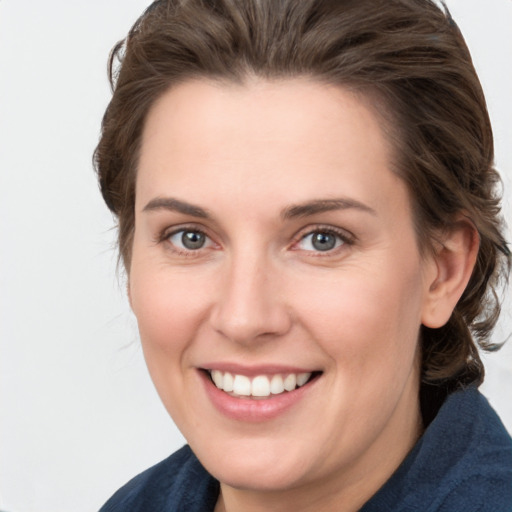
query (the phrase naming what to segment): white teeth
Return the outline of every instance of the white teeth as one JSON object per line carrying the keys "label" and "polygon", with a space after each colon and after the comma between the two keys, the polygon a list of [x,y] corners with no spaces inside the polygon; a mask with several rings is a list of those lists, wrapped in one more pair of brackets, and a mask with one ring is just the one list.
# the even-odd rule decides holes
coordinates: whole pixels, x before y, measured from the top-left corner
{"label": "white teeth", "polygon": [[276,374],[271,377],[266,375],[261,375],[257,376],[252,379],[244,375],[234,375],[228,372],[224,372],[217,370],[211,370],[210,375],[216,387],[226,392],[239,396],[267,397],[280,394],[286,391],[291,391],[306,384],[312,375],[311,373],[289,374],[284,375]]}
{"label": "white teeth", "polygon": [[233,385],[233,391],[236,395],[245,396],[251,396],[251,381],[248,377],[241,375],[235,375]]}
{"label": "white teeth", "polygon": [[311,376],[311,373],[302,373],[297,375],[297,386],[301,387],[302,386],[308,381]]}
{"label": "white teeth", "polygon": [[269,379],[265,376],[258,376],[253,379],[251,388],[251,392],[252,396],[265,397],[270,395],[270,384]]}
{"label": "white teeth", "polygon": [[271,380],[270,385],[270,390],[272,394],[279,394],[284,392],[284,386],[283,379],[281,375],[274,375]]}
{"label": "white teeth", "polygon": [[289,376],[288,374],[284,380],[284,387],[286,391],[290,391],[294,390],[297,384],[297,379],[295,375],[294,374],[290,374]]}
{"label": "white teeth", "polygon": [[221,389],[223,389],[223,384],[224,380],[222,372],[218,370],[213,370],[211,373],[212,379],[217,387]]}
{"label": "white teeth", "polygon": [[223,387],[218,389],[222,389],[227,392],[231,392],[233,391],[234,379],[232,374],[226,372],[224,375],[223,386]]}

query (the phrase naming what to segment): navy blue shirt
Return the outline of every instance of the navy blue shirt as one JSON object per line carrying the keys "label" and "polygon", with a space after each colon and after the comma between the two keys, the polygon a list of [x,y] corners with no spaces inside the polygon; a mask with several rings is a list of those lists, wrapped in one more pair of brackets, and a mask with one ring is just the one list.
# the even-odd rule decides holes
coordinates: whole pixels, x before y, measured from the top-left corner
{"label": "navy blue shirt", "polygon": [[[363,507],[361,512],[512,512],[512,441],[498,417],[485,398],[473,387],[450,395],[415,446],[397,470],[384,485]],[[219,484],[202,466],[189,447],[185,446],[165,460],[137,476],[113,495],[99,512],[213,512],[219,492]]]}

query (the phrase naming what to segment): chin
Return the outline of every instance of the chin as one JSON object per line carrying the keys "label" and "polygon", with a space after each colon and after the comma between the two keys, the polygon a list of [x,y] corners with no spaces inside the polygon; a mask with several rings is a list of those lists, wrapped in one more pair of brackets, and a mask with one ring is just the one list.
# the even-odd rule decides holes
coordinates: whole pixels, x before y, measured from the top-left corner
{"label": "chin", "polygon": [[241,464],[243,470],[236,465],[229,467],[217,467],[211,468],[212,475],[224,484],[236,489],[243,490],[249,490],[257,492],[280,492],[288,490],[298,486],[303,479],[303,475],[298,473],[296,469],[276,468],[272,470],[267,466],[255,468],[256,467],[247,468],[245,464]]}
{"label": "chin", "polygon": [[203,450],[191,446],[201,462],[210,473],[218,480],[224,484],[237,489],[272,492],[273,491],[281,491],[292,488],[300,484],[305,478],[307,470],[304,466],[303,461],[311,460],[311,456],[304,453],[299,457],[299,453],[293,453],[293,448],[289,450],[280,442],[281,448],[274,449],[276,443],[269,443],[268,440],[258,442],[251,440],[245,443],[233,443],[228,447],[217,445],[217,449],[212,449],[211,444]]}

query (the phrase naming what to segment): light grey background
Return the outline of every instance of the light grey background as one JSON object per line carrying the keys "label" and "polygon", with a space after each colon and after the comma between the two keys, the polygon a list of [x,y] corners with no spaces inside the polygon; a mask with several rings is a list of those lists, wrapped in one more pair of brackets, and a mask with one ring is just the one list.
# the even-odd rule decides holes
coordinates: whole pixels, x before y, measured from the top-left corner
{"label": "light grey background", "polygon": [[[136,324],[127,304],[123,278],[116,279],[113,220],[100,199],[91,164],[91,155],[98,138],[100,118],[110,96],[105,72],[108,51],[125,33],[148,2],[141,0],[93,0],[77,2],[66,0],[0,0],[0,467],[0,508],[13,512],[81,512],[97,510],[107,497],[128,479],[173,451],[184,442],[162,407],[148,377],[139,347]],[[496,134],[497,161],[507,187],[506,212],[511,219],[512,171],[512,37],[512,0],[448,0],[448,4],[466,36],[485,89]],[[512,341],[501,353],[486,357],[489,375],[483,390],[512,432]],[[498,332],[498,340],[512,332],[512,315],[509,301]]]}

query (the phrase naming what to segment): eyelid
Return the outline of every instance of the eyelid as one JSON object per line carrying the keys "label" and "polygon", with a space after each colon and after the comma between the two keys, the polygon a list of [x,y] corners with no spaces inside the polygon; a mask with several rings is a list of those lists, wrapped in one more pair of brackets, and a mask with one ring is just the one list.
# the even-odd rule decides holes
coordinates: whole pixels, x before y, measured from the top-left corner
{"label": "eyelid", "polygon": [[[198,255],[202,250],[211,248],[218,245],[208,233],[204,227],[193,224],[178,225],[164,228],[158,234],[155,240],[156,244],[166,243],[172,247],[172,251],[179,254],[190,256]],[[179,233],[188,231],[199,233],[205,236],[205,238],[211,243],[206,246],[195,250],[178,247],[170,241],[170,238]]]}
{"label": "eyelid", "polygon": [[[294,236],[289,249],[298,251],[303,249],[298,248],[297,245],[308,236],[319,232],[332,234],[340,238],[343,243],[337,247],[327,251],[303,251],[305,252],[314,253],[315,256],[328,256],[338,252],[341,248],[353,245],[356,241],[356,237],[350,232],[344,229],[330,225],[322,224],[317,224],[304,227]],[[155,239],[156,244],[168,242],[173,247],[172,251],[188,255],[193,255],[199,253],[204,249],[212,248],[211,246],[195,250],[182,249],[171,243],[169,239],[180,232],[189,231],[201,233],[210,241],[213,246],[219,247],[219,244],[208,233],[209,231],[202,226],[195,224],[182,224],[174,226],[168,226],[160,231]]]}
{"label": "eyelid", "polygon": [[163,228],[165,229],[160,230],[156,238],[156,242],[162,242],[168,240],[172,236],[180,232],[185,231],[191,231],[200,233],[208,236],[203,227],[194,225],[186,224],[184,225],[170,226]]}
{"label": "eyelid", "polygon": [[300,230],[294,238],[291,246],[292,250],[302,250],[296,246],[308,236],[309,236],[315,233],[325,233],[332,234],[340,238],[343,243],[337,247],[327,251],[306,251],[304,252],[314,253],[315,256],[326,256],[334,254],[343,247],[353,245],[356,241],[356,237],[351,233],[344,229],[343,229],[329,225],[318,224],[320,225],[316,225],[308,226]]}

